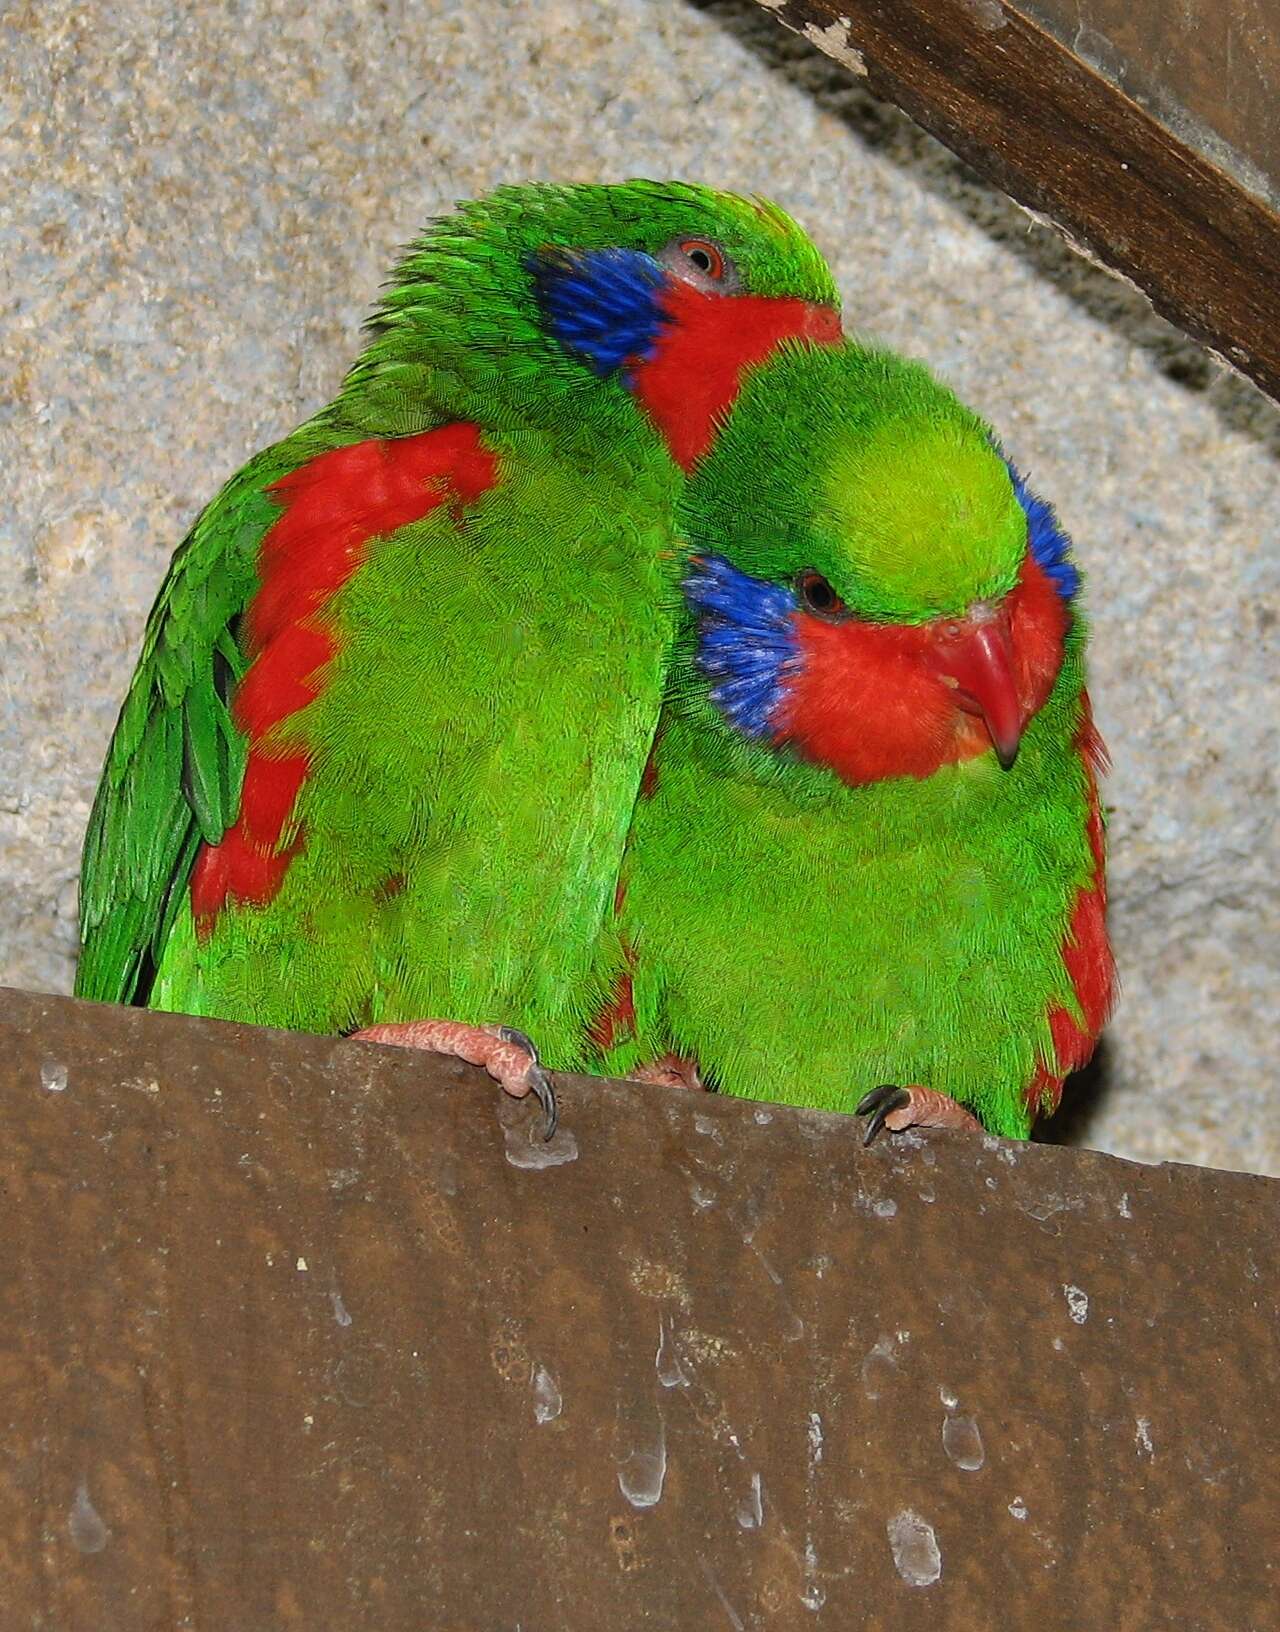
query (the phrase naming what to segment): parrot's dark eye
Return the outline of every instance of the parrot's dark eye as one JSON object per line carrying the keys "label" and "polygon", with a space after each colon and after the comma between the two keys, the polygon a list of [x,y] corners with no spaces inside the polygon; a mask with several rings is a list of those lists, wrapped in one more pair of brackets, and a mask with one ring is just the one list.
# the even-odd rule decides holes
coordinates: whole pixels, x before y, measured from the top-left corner
{"label": "parrot's dark eye", "polygon": [[811,568],[798,573],[795,583],[797,597],[803,609],[818,617],[833,621],[843,618],[847,613],[846,605],[825,577]]}
{"label": "parrot's dark eye", "polygon": [[709,243],[692,240],[681,246],[690,263],[699,271],[717,281],[723,277],[725,266],[724,256],[717,246]]}
{"label": "parrot's dark eye", "polygon": [[663,265],[676,276],[708,292],[731,293],[739,288],[738,274],[732,261],[722,246],[710,239],[687,237],[671,240],[660,256]]}

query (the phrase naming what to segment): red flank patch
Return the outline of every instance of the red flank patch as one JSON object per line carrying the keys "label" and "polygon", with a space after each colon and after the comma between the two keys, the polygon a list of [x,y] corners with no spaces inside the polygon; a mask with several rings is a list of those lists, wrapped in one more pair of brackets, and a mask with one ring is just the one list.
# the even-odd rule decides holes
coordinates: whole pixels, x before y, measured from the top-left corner
{"label": "red flank patch", "polygon": [[305,750],[273,752],[264,740],[274,728],[314,700],[324,684],[324,671],[337,649],[335,636],[323,623],[323,608],[362,562],[370,541],[418,520],[446,501],[461,507],[497,483],[497,458],[481,444],[479,427],[463,422],[402,439],[370,441],[326,452],[275,483],[269,491],[283,508],[261,543],[258,566],[260,586],[245,615],[245,639],[252,661],[232,700],[232,714],[251,744],[238,817],[217,846],[202,846],[191,876],[191,901],[199,935],[206,936],[229,899],[259,907],[272,900],[304,838],[299,831],[283,849],[280,844],[310,763]]}

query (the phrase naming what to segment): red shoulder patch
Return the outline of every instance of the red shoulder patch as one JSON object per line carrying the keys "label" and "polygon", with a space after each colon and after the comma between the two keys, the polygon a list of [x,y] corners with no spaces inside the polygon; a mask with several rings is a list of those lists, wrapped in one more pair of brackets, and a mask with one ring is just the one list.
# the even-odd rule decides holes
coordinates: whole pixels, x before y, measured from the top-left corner
{"label": "red shoulder patch", "polygon": [[1105,925],[1106,899],[1105,850],[1097,774],[1107,766],[1107,753],[1092,719],[1088,693],[1082,694],[1082,716],[1076,743],[1084,761],[1087,790],[1087,832],[1093,863],[1090,880],[1077,894],[1061,954],[1083,1019],[1083,1027],[1063,1008],[1053,1005],[1048,1016],[1053,1041],[1054,1061],[1040,1063],[1026,1091],[1026,1102],[1032,1114],[1052,1114],[1059,1104],[1065,1077],[1088,1062],[1114,1002],[1116,981],[1115,963]]}
{"label": "red shoulder patch", "polygon": [[238,819],[217,846],[201,846],[191,878],[191,901],[199,935],[206,937],[228,900],[260,906],[272,900],[304,838],[299,831],[280,844],[308,769],[307,753],[275,747],[266,740],[275,727],[314,700],[323,686],[325,669],[337,650],[335,635],[322,616],[326,604],[360,565],[370,541],[422,518],[444,502],[461,507],[497,483],[497,458],[482,445],[477,426],[463,422],[402,439],[370,441],[326,452],[280,480],[269,490],[283,510],[263,538],[258,563],[260,586],[245,616],[246,645],[252,661],[232,701],[232,716],[250,744]]}
{"label": "red shoulder patch", "polygon": [[785,339],[803,339],[815,344],[836,344],[843,338],[840,317],[832,308],[796,299],[709,294],[678,281],[663,298],[668,319],[651,358],[633,364],[634,392],[666,439],[674,459],[687,471],[712,446],[718,421],[729,410],[740,389],[744,371],[766,359]]}

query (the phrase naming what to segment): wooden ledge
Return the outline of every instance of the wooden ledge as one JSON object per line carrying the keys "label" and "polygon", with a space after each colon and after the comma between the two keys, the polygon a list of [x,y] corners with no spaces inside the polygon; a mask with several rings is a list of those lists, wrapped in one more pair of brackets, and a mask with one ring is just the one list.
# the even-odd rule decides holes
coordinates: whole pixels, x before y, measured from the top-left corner
{"label": "wooden ledge", "polygon": [[1130,1164],[1085,1152],[934,1134],[863,1149],[851,1120],[616,1083],[563,1081],[563,1131],[549,1151],[530,1141],[527,1115],[472,1069],[398,1051],[10,992],[0,994],[4,1194],[0,1574],[4,1626],[81,1632],[198,1627],[204,1632],[658,1628],[1262,1628],[1274,1620],[1280,1431],[1275,1260],[1280,1184],[1239,1174]]}

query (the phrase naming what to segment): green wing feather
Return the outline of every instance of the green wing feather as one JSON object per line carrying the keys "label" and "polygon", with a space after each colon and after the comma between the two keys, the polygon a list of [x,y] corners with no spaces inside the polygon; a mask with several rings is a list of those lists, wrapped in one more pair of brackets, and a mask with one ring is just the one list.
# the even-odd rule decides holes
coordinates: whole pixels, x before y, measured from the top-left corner
{"label": "green wing feather", "polygon": [[81,955],[74,989],[80,997],[121,1003],[143,999],[173,921],[200,842],[217,843],[237,816],[247,747],[230,714],[230,696],[248,663],[236,631],[241,614],[257,587],[257,549],[279,510],[266,491],[279,477],[332,444],[334,435],[317,422],[255,457],[220,491],[179,546],[149,617],[140,659],[117,723],[92,809],[83,856],[80,890]]}

